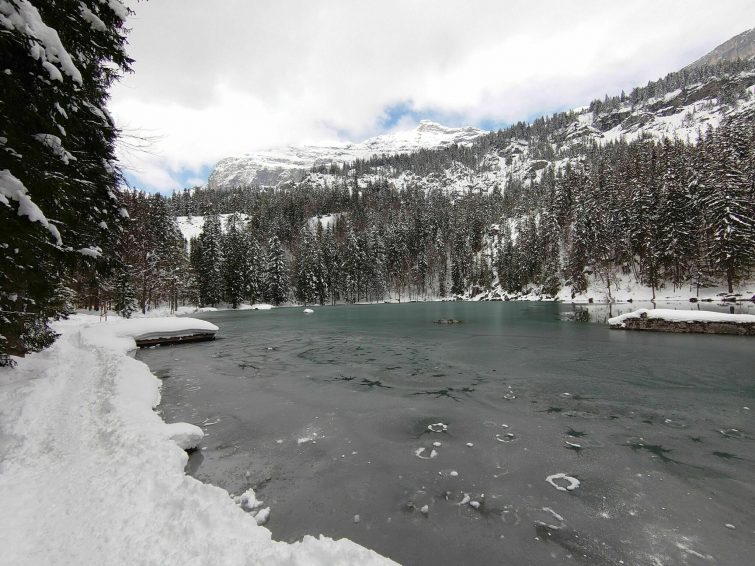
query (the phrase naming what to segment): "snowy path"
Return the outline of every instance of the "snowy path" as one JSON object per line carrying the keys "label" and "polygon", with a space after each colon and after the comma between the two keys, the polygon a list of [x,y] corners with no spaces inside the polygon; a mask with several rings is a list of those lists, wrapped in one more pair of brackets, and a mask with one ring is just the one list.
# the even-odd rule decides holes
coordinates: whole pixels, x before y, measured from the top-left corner
{"label": "snowy path", "polygon": [[91,323],[94,317],[79,317],[56,326],[62,336],[51,349],[19,361],[17,369],[0,369],[0,516],[1,564],[383,564],[391,562],[347,540],[306,537],[301,543],[289,544],[271,541],[271,533],[235,504],[225,490],[199,482],[183,473],[187,454],[170,438],[173,432],[152,409],[159,401],[159,382],[143,364],[124,354],[134,346],[132,337],[118,337],[118,323]]}

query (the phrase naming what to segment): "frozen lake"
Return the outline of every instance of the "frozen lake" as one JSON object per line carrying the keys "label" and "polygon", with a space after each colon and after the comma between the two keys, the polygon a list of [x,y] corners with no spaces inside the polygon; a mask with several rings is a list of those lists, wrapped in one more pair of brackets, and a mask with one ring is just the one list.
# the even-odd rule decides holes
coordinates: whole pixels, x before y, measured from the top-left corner
{"label": "frozen lake", "polygon": [[[163,380],[162,414],[167,422],[183,420],[201,425],[208,435],[189,461],[189,474],[239,495],[250,486],[272,511],[268,525],[275,539],[293,541],[307,534],[349,538],[407,565],[509,564],[670,565],[720,564],[750,566],[755,549],[755,340],[745,337],[645,333],[610,330],[603,324],[609,307],[585,307],[548,303],[419,303],[396,305],[318,307],[308,316],[300,308],[208,313],[200,315],[221,327],[216,342],[141,350],[138,356]],[[612,316],[644,305],[613,306]],[[434,325],[436,319],[459,319],[462,324]]]}

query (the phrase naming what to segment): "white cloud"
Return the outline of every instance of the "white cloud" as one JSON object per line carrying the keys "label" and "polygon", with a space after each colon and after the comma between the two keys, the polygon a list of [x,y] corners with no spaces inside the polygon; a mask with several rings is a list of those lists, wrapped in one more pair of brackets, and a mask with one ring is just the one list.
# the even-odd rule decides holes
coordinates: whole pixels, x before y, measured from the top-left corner
{"label": "white cloud", "polygon": [[496,1],[384,0],[379,2],[323,1],[252,2],[237,0],[210,3],[197,0],[162,0],[131,5],[136,14],[131,20],[130,51],[135,71],[114,88],[110,109],[124,128],[156,137],[149,154],[138,152],[124,155],[124,164],[140,179],[158,190],[180,187],[179,177],[193,176],[222,157],[272,146],[345,136],[356,140],[379,132],[387,108],[402,104],[418,114],[446,115],[475,125],[485,120],[510,122],[561,108],[585,104],[593,98],[631,88],[684,66],[742,29],[742,22],[755,22],[755,3],[743,1],[630,1],[582,0]]}

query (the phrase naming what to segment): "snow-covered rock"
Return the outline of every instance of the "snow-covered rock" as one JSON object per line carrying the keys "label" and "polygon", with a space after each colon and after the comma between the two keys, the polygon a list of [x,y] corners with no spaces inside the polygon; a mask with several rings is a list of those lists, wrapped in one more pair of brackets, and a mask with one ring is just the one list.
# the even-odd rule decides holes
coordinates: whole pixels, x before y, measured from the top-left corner
{"label": "snow-covered rock", "polygon": [[181,448],[185,450],[195,449],[200,441],[204,436],[202,429],[195,425],[188,423],[179,422],[166,425],[167,436]]}
{"label": "snow-covered rock", "polygon": [[755,323],[755,315],[741,314],[734,314],[706,311],[677,310],[671,309],[646,309],[642,308],[632,312],[608,319],[609,325],[621,325],[630,319],[638,319],[642,318],[657,319],[676,322],[718,322],[741,323]]}
{"label": "snow-covered rock", "polygon": [[611,328],[638,330],[648,330],[668,332],[691,333],[727,334],[755,335],[755,315],[741,314],[734,314],[704,311],[662,309],[639,309],[607,320]]}

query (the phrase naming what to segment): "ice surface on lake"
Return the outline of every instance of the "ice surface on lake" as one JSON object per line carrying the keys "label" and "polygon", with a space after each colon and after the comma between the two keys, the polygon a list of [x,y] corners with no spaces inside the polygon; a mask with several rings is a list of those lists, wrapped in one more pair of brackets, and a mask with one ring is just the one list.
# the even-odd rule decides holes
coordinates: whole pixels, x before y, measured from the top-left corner
{"label": "ice surface on lake", "polygon": [[[186,347],[177,363],[165,348],[139,353],[157,373],[165,372],[162,409],[168,419],[195,422],[221,419],[188,462],[192,475],[240,494],[251,487],[272,511],[267,524],[276,539],[291,541],[316,530],[334,538],[346,537],[405,564],[665,565],[723,564],[749,566],[754,550],[755,486],[755,431],[752,368],[755,364],[751,338],[743,337],[633,333],[618,333],[605,326],[605,318],[635,309],[638,305],[578,307],[586,316],[563,316],[577,311],[570,305],[527,303],[420,303],[414,304],[317,308],[317,317],[303,317],[300,309],[277,309],[263,313],[209,312],[205,318],[222,326],[224,339]],[[464,325],[437,325],[432,322],[446,317],[465,321]]]}

